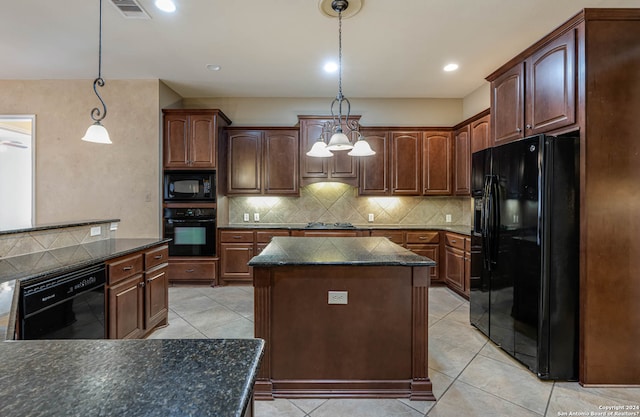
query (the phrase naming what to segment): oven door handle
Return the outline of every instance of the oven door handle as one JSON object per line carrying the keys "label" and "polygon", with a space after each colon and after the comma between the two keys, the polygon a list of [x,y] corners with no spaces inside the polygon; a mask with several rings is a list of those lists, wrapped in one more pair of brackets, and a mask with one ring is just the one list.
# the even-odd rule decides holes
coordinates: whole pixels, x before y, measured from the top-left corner
{"label": "oven door handle", "polygon": [[166,220],[170,223],[211,223],[215,222],[215,218],[211,219],[192,219],[188,220],[184,219],[168,219]]}

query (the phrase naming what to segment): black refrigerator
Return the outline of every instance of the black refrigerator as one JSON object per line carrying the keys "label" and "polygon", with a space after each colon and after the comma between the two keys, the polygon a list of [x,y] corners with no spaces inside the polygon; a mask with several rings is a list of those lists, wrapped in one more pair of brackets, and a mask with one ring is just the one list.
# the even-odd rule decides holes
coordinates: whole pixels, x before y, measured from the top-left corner
{"label": "black refrigerator", "polygon": [[470,322],[509,354],[524,364],[542,379],[576,380],[578,372],[579,194],[579,144],[577,138],[538,135],[477,152],[472,155],[472,179],[473,217],[470,295]]}

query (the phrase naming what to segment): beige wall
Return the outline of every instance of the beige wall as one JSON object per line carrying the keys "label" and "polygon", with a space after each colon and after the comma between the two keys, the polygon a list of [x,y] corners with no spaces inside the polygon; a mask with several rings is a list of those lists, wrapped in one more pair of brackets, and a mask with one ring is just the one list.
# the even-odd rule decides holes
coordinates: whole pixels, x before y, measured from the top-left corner
{"label": "beige wall", "polygon": [[160,198],[158,185],[160,164],[159,128],[160,124],[159,80],[108,80],[100,92],[107,105],[108,113],[103,123],[109,132],[113,145],[103,145],[80,141],[91,122],[90,110],[100,104],[92,89],[92,80],[0,80],[0,114],[36,114],[36,223],[41,224],[92,219],[121,219],[117,237],[160,237]]}
{"label": "beige wall", "polygon": [[489,108],[490,108],[490,82],[484,82],[483,85],[478,88],[465,97],[464,97],[462,105],[463,109],[463,119],[469,118]]}
{"label": "beige wall", "polygon": [[[329,115],[332,97],[299,99],[295,98],[185,98],[182,105],[186,108],[217,108],[222,110],[232,121],[234,125],[243,126],[293,126],[298,122],[297,115]],[[463,120],[462,107],[462,100],[458,99],[351,99],[351,114],[361,115],[361,124],[365,126],[453,126]]]}

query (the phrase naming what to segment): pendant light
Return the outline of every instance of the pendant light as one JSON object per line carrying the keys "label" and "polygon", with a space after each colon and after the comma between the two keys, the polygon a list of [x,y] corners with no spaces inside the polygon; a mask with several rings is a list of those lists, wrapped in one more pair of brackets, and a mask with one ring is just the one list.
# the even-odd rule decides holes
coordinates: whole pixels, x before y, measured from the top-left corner
{"label": "pendant light", "polygon": [[[321,135],[307,154],[308,156],[317,157],[328,157],[332,155],[331,151],[350,150],[349,155],[354,156],[368,156],[376,154],[358,131],[358,123],[354,120],[349,121],[350,109],[350,101],[342,94],[342,14],[348,7],[350,3],[346,0],[332,0],[331,7],[338,15],[339,37],[339,62],[338,64],[339,76],[338,94],[331,104],[331,111],[332,121],[327,123]],[[359,137],[355,147],[343,131],[344,126],[350,135],[354,131]],[[324,139],[325,132],[331,135],[328,144],[325,144]],[[345,106],[346,114],[343,118],[343,106]]]}
{"label": "pendant light", "polygon": [[106,84],[101,76],[101,64],[102,42],[102,0],[99,0],[99,45],[98,76],[93,83],[93,88],[95,93],[102,105],[103,111],[96,107],[91,110],[91,117],[95,122],[87,130],[82,140],[84,141],[105,144],[112,144],[106,129],[100,122],[105,118],[107,111],[106,105],[98,92],[97,87],[102,87]]}

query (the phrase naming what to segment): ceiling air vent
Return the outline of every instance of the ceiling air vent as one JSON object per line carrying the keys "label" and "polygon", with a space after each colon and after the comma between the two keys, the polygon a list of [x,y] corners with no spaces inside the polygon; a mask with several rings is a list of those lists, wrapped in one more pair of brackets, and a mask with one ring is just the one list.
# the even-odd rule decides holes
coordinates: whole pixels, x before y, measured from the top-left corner
{"label": "ceiling air vent", "polygon": [[140,6],[136,0],[111,0],[112,4],[118,9],[125,18],[132,19],[151,19],[151,18],[144,9]]}

